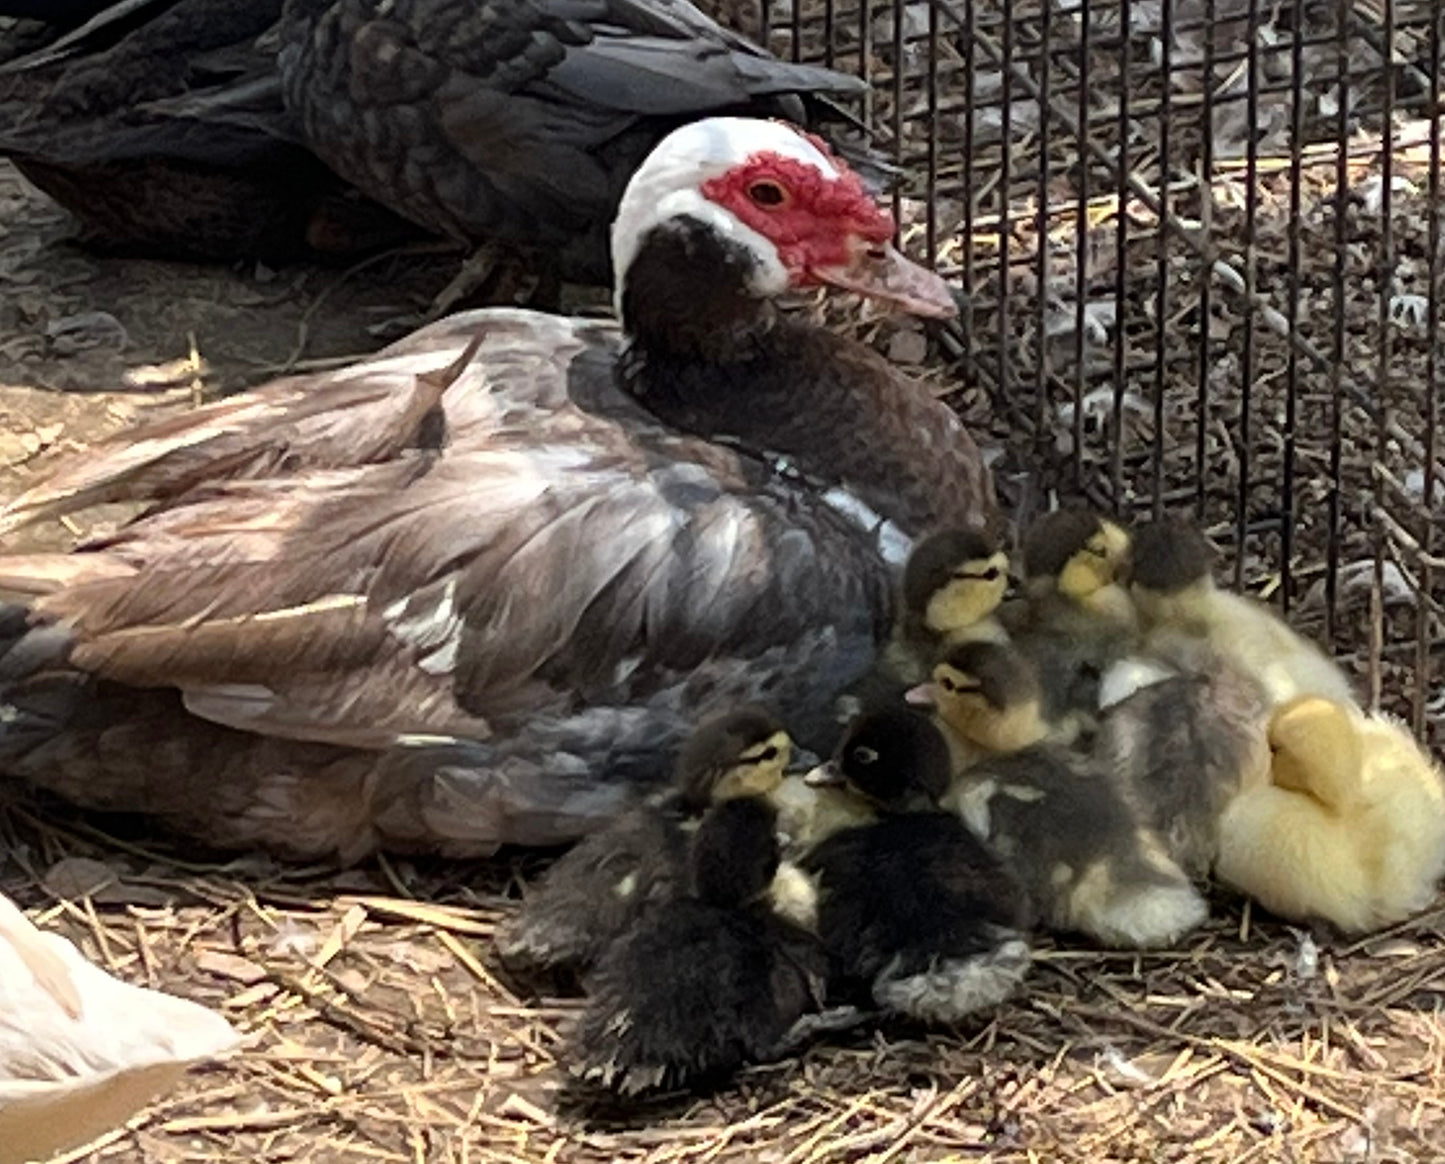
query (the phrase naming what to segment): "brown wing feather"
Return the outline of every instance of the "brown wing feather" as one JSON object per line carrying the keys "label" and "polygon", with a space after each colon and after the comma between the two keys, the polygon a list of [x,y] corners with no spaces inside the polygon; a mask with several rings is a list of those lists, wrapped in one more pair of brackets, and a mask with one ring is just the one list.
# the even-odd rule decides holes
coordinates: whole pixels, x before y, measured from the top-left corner
{"label": "brown wing feather", "polygon": [[64,463],[48,479],[0,507],[0,536],[41,520],[106,502],[171,500],[192,489],[234,479],[262,478],[281,472],[344,468],[387,461],[426,441],[425,422],[484,349],[503,347],[528,330],[516,327],[504,312],[493,320],[480,313],[463,313],[391,345],[361,365],[329,374],[282,378],[243,394],[123,432]]}
{"label": "brown wing feather", "polygon": [[[886,588],[872,549],[832,511],[814,514],[787,490],[761,490],[761,467],[650,423],[611,387],[610,362],[571,359],[589,345],[610,351],[612,331],[519,313],[488,312],[484,327],[428,329],[381,360],[375,376],[393,391],[421,395],[398,380],[414,355],[413,378],[450,379],[443,399],[448,442],[438,453],[401,448],[382,462],[338,469],[282,459],[269,477],[188,484],[186,493],[68,559],[14,559],[0,571],[28,581],[37,615],[71,628],[74,663],[100,677],[140,686],[175,685],[194,713],[246,731],[374,749],[417,734],[487,739],[497,722],[583,714],[589,705],[626,709],[680,687],[701,667],[721,685],[751,682],[747,662],[769,656],[762,676],[783,663],[775,653],[807,638],[824,673],[808,676],[821,690],[832,667],[854,668],[867,659],[886,613]],[[91,475],[112,489],[126,479],[160,490],[164,474],[127,478],[136,460],[106,452]],[[276,419],[257,404],[252,429],[238,429],[234,446],[261,448],[276,435]],[[342,401],[378,395],[369,363],[340,378]],[[332,442],[307,446],[339,457],[347,422],[311,413]],[[593,367],[590,386],[571,384],[580,367]],[[588,411],[566,402],[572,392],[595,401]],[[317,378],[320,392],[339,384],[335,376]]]}

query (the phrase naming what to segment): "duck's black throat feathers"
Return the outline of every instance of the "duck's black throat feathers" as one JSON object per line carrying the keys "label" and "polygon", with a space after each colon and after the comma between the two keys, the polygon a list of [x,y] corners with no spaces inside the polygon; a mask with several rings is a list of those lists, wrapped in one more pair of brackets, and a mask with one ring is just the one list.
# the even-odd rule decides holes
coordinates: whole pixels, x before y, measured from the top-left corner
{"label": "duck's black throat feathers", "polygon": [[973,442],[951,411],[869,348],[801,319],[786,316],[747,287],[757,262],[747,249],[696,218],[681,216],[658,225],[644,238],[624,278],[621,307],[629,343],[616,368],[622,389],[668,426],[772,458],[826,490],[838,485],[912,537],[935,524],[979,525],[995,507],[992,485]]}

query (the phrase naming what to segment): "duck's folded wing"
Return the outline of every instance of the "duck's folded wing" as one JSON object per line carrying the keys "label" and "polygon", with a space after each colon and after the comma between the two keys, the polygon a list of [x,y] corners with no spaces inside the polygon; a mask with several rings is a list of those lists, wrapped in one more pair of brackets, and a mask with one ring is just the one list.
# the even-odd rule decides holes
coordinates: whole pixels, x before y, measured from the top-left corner
{"label": "duck's folded wing", "polygon": [[697,443],[654,431],[640,447],[614,422],[563,412],[565,441],[500,430],[491,448],[455,447],[376,465],[216,484],[139,520],[80,554],[0,559],[0,583],[36,594],[33,613],[68,630],[72,665],[130,685],[179,687],[192,712],[261,734],[379,748],[422,735],[486,739],[499,720],[511,731],[535,717],[566,718],[588,707],[646,708],[650,701],[698,702],[710,693],[686,685],[712,684],[720,697],[757,697],[751,684],[772,682],[792,651],[804,682],[825,690],[865,666],[886,618],[887,594],[871,551],[830,514],[813,515],[788,493],[772,494],[684,456]]}
{"label": "duck's folded wing", "polygon": [[[501,406],[525,412],[529,405],[554,406],[559,396],[545,394],[554,379],[544,373],[561,365],[582,345],[573,338],[590,330],[608,337],[614,329],[521,312],[492,310],[457,314],[412,334],[357,365],[331,373],[281,378],[244,393],[119,434],[62,463],[48,478],[0,507],[0,537],[40,520],[111,502],[172,502],[193,488],[228,480],[266,477],[279,473],[345,468],[389,460],[408,450],[430,447],[496,421]],[[448,418],[439,411],[444,394],[455,385],[457,398]]]}

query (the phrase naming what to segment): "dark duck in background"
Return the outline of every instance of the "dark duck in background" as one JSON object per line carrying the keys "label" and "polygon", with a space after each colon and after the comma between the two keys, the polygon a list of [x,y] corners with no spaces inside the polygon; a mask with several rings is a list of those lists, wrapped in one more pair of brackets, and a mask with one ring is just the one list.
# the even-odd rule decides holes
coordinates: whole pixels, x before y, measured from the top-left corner
{"label": "dark duck in background", "polygon": [[935,317],[954,311],[947,286],[891,247],[892,223],[839,161],[787,124],[711,118],[670,134],[633,178],[613,232],[623,325],[500,308],[452,316],[347,369],[279,381],[93,447],[0,512],[0,532],[102,501],[148,501],[142,516],[68,554],[0,557],[0,585],[29,596],[30,607],[0,613],[0,769],[86,805],[159,814],[177,829],[214,843],[356,858],[378,846],[455,854],[487,853],[503,843],[558,844],[593,830],[666,779],[674,749],[700,716],[748,701],[769,706],[805,748],[829,749],[834,695],[871,666],[893,625],[892,582],[916,535],[945,525],[982,527],[997,521],[992,485],[976,446],[948,408],[868,348],[776,310],[771,299],[788,289],[832,283]]}
{"label": "dark duck in background", "polygon": [[[861,95],[867,87],[860,79],[824,68],[782,61],[719,25],[684,0],[516,0],[476,5],[459,0],[287,0],[279,61],[286,101],[311,149],[357,188],[404,217],[458,242],[519,248],[568,281],[611,284],[608,229],[630,175],[665,134],[685,122],[719,113],[784,118],[803,124],[844,116],[826,98]],[[481,268],[499,255],[483,250]]]}
{"label": "dark duck in background", "polygon": [[355,192],[293,138],[276,67],[275,28],[282,0],[128,0],[122,3],[27,4],[0,0],[0,15],[32,16],[54,24],[17,26],[0,33],[0,155],[12,160],[24,176],[77,217],[81,242],[98,249],[173,258],[222,260],[259,258],[273,262],[323,254],[342,255],[422,234],[415,227]]}

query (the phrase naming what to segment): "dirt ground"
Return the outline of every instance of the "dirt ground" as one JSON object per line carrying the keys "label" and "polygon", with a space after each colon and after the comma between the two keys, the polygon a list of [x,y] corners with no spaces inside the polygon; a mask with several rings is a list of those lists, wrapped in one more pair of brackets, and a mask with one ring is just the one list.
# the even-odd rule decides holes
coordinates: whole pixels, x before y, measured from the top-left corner
{"label": "dirt ground", "polygon": [[[773,1164],[961,1158],[1000,1161],[1438,1161],[1444,1141],[1445,909],[1353,945],[1250,916],[1236,899],[1218,899],[1215,921],[1178,950],[1125,955],[1047,946],[1018,1001],[955,1032],[874,1029],[747,1075],[718,1095],[666,1102],[630,1118],[574,1111],[563,1096],[554,1057],[577,1000],[529,998],[508,984],[493,963],[489,937],[541,860],[519,855],[471,865],[379,862],[352,871],[282,868],[260,858],[212,860],[127,822],[97,821],[55,806],[12,805],[0,819],[0,886],[118,975],[215,1005],[245,1034],[244,1050],[230,1062],[194,1073],[183,1088],[73,1160],[311,1162],[756,1161]],[[449,274],[437,258],[391,257],[345,278],[340,270],[239,271],[98,258],[66,245],[67,219],[0,164],[0,498],[16,492],[56,450],[86,445],[143,417],[300,365],[372,349],[381,341],[367,329],[423,305]],[[24,543],[64,546],[74,534],[58,523]]]}

